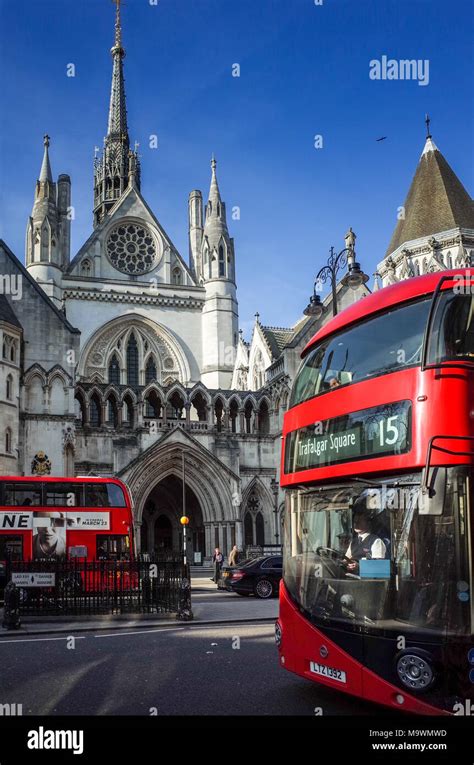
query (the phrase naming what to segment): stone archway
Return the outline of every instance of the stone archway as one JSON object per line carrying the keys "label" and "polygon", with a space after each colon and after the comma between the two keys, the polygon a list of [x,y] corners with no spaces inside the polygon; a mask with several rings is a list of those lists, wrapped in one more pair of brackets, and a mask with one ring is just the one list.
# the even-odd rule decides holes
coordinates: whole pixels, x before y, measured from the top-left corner
{"label": "stone archway", "polygon": [[[142,546],[141,552],[159,555],[181,554],[183,547],[183,531],[179,521],[183,511],[183,492],[182,477],[171,473],[152,488],[147,496],[142,516]],[[185,513],[191,519],[186,531],[187,535],[187,551],[189,558],[193,561],[195,552],[200,552],[203,559],[205,553],[204,544],[204,527],[202,513],[198,499],[190,486],[186,485],[185,494]],[[143,531],[146,528],[146,535]]]}
{"label": "stone archway", "polygon": [[[146,542],[149,550],[153,550],[152,529],[147,504],[155,491],[161,491],[175,481],[179,481],[180,489],[175,487],[172,492],[174,505],[174,516],[178,524],[182,506],[180,499],[182,492],[183,456],[185,477],[187,509],[195,501],[196,517],[200,522],[193,525],[191,516],[189,543],[192,551],[202,552],[201,560],[210,559],[214,546],[220,546],[226,554],[234,543],[240,546],[242,542],[241,524],[234,498],[240,491],[240,478],[195,439],[180,428],[176,428],[153,445],[120,472],[119,476],[127,483],[133,498],[137,541],[143,538]],[[144,521],[143,535],[139,532]]]}

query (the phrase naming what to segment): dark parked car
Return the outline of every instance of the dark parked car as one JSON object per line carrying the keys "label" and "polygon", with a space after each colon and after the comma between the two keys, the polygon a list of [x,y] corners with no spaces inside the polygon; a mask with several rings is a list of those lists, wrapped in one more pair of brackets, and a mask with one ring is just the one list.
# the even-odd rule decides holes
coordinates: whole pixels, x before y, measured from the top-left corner
{"label": "dark parked car", "polygon": [[232,577],[232,573],[248,563],[253,559],[241,559],[243,560],[233,567],[226,563],[221,566],[219,579],[217,583],[217,588],[229,591],[232,591],[229,583]]}
{"label": "dark parked car", "polygon": [[226,578],[226,588],[242,596],[247,596],[252,594],[259,598],[265,599],[278,595],[279,582],[282,576],[282,555],[267,555],[249,561],[232,568],[230,571],[230,576]]}

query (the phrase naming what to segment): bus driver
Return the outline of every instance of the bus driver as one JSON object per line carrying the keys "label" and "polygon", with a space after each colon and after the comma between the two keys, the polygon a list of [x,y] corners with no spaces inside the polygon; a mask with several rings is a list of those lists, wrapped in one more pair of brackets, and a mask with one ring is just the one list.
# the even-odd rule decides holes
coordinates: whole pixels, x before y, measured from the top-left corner
{"label": "bus driver", "polygon": [[349,573],[357,574],[359,570],[359,561],[362,559],[385,559],[387,555],[387,549],[385,544],[381,537],[372,532],[372,522],[373,514],[371,510],[366,508],[366,498],[360,497],[356,502],[353,509],[353,536],[345,555],[348,560],[346,564],[346,568]]}

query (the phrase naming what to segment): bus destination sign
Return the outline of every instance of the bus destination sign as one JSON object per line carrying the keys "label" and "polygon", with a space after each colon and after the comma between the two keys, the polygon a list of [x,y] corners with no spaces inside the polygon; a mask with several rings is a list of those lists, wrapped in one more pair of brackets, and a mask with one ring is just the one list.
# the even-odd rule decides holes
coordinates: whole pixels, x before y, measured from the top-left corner
{"label": "bus destination sign", "polygon": [[379,456],[385,456],[406,453],[411,447],[411,401],[401,401],[358,411],[339,417],[317,422],[292,432],[286,436],[285,455],[285,473],[291,473],[343,462]]}

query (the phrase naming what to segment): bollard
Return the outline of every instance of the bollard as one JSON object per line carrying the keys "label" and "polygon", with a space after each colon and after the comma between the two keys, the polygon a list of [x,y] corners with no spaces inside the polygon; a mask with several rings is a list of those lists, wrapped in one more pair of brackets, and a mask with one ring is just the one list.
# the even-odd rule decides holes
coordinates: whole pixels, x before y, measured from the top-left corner
{"label": "bollard", "polygon": [[21,624],[19,608],[20,606],[20,591],[14,583],[10,581],[5,587],[4,596],[4,610],[2,627],[8,629],[19,629]]}
{"label": "bollard", "polygon": [[181,580],[178,599],[178,610],[176,618],[177,620],[188,621],[194,620],[191,603],[191,588],[190,581],[186,576]]}

